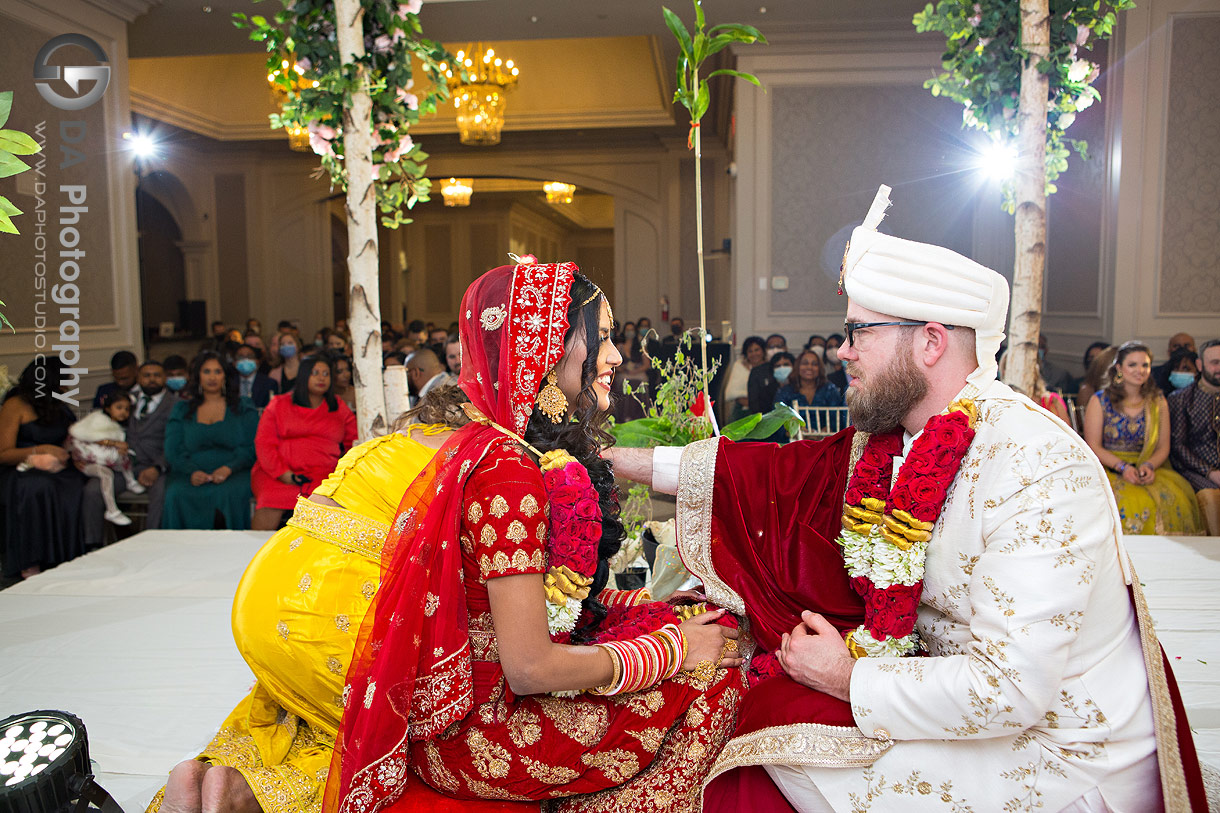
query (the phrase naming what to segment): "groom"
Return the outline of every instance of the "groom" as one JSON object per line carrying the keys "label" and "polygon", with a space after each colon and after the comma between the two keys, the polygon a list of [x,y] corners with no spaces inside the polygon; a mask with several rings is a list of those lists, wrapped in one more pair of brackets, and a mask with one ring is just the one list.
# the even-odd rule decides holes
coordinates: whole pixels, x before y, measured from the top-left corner
{"label": "groom", "polygon": [[[944,248],[903,240],[875,231],[890,200],[883,186],[864,224],[853,232],[843,267],[847,341],[838,352],[854,382],[846,395],[855,428],[828,440],[774,447],[710,439],[679,449],[609,449],[617,473],[678,494],[679,549],[713,601],[748,615],[755,638],[786,673],[765,680],[748,694],[740,725],[705,787],[706,809],[763,809],[782,796],[797,811],[929,810],[1186,810],[1204,803],[1187,722],[1169,698],[1177,696],[1121,542],[1117,513],[1101,465],[1072,430],[996,379],[995,359],[1007,313],[1008,285],[998,274]],[[784,719],[758,707],[803,707],[806,719]],[[844,583],[865,600],[853,608],[842,597]],[[845,488],[849,534],[838,529]]]}

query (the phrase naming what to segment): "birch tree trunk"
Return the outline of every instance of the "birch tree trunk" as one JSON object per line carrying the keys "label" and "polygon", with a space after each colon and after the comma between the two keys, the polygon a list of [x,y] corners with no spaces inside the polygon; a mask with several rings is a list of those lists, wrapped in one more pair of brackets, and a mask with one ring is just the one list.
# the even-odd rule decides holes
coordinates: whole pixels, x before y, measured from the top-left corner
{"label": "birch tree trunk", "polygon": [[1015,184],[1015,262],[1008,337],[1009,341],[1005,381],[1032,396],[1038,369],[1037,347],[1040,328],[1046,244],[1045,152],[1049,89],[1048,77],[1037,69],[1038,63],[1049,55],[1049,0],[1020,0],[1021,44],[1027,55],[1022,71],[1018,113],[1018,163]]}
{"label": "birch tree trunk", "polygon": [[[361,441],[386,433],[389,429],[382,378],[379,289],[379,262],[375,176],[372,159],[371,101],[368,92],[367,73],[361,68],[359,87],[353,92],[351,106],[344,111],[343,131],[344,163],[348,176],[345,208],[348,228],[349,313],[348,320],[353,346],[353,382],[355,389],[359,437]],[[335,0],[337,43],[344,62],[352,62],[365,56],[363,19],[364,13],[359,0]]]}

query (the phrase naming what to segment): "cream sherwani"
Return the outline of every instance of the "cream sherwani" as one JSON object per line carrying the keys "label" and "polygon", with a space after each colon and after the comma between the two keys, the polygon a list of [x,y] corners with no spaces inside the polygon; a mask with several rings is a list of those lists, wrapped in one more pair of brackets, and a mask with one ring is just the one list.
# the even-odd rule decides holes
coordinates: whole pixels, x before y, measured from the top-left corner
{"label": "cream sherwani", "polygon": [[[1060,811],[1095,789],[1113,811],[1159,810],[1161,796],[1152,705],[1140,631],[1126,584],[1129,571],[1113,499],[1100,464],[1076,433],[997,380],[974,396],[981,413],[975,436],[934,530],[928,554],[917,629],[932,657],[860,659],[851,674],[850,701],[856,723],[863,735],[893,744],[869,767],[826,767],[790,762],[836,811]],[[762,755],[754,764],[783,764],[783,754]],[[680,547],[700,541],[680,538]],[[791,795],[792,781],[780,785]],[[684,456],[680,480],[687,476]]]}

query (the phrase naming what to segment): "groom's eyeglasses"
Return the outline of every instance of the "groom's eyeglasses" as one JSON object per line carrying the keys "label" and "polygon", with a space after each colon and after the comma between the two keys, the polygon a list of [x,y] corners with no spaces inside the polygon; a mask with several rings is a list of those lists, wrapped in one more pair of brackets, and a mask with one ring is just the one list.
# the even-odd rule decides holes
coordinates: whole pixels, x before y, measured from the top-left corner
{"label": "groom's eyeglasses", "polygon": [[[855,322],[845,321],[844,326],[848,346],[854,346],[854,334],[857,330],[889,326],[920,326],[930,323],[927,321],[895,321],[873,322]],[[953,330],[955,326],[946,324],[943,326],[948,330]]]}

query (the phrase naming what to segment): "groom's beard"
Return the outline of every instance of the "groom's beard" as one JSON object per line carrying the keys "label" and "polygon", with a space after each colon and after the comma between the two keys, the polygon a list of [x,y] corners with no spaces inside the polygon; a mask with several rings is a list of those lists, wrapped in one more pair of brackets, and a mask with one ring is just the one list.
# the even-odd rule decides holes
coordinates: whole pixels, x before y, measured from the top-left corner
{"label": "groom's beard", "polygon": [[[928,390],[928,381],[914,364],[910,350],[905,353],[899,353],[885,369],[862,379],[864,387],[849,387],[845,396],[851,419],[857,430],[870,433],[887,432],[900,425],[902,420],[925,396]],[[848,363],[846,367],[848,374],[855,376],[854,365]]]}

